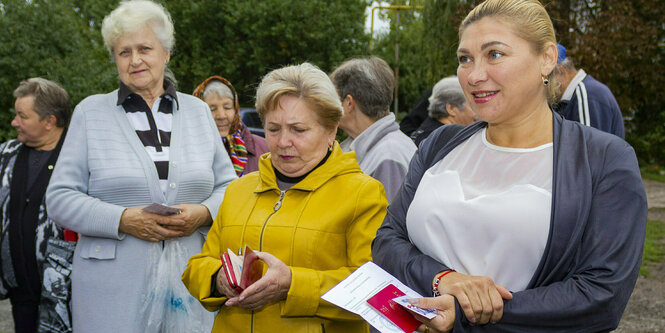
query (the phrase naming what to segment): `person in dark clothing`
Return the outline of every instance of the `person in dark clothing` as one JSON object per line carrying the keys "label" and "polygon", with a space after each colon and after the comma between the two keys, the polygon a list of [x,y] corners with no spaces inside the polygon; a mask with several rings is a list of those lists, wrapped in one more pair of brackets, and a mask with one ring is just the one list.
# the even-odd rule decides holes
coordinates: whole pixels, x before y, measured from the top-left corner
{"label": "person in dark clothing", "polygon": [[590,126],[615,135],[621,138],[625,137],[625,132],[622,114],[617,102],[609,88],[605,85],[586,73],[583,69],[576,69],[573,60],[566,53],[566,48],[558,44],[558,62],[554,72],[561,85],[557,95],[559,101],[553,108],[566,119],[579,122],[586,126]]}
{"label": "person in dark clothing", "polygon": [[457,76],[451,76],[440,80],[433,88],[431,97],[429,97],[428,116],[416,131],[411,134],[411,137],[417,145],[436,129],[445,124],[456,124],[465,126],[475,122],[475,114],[467,102]]}
{"label": "person in dark clothing", "polygon": [[[47,217],[44,196],[63,141],[71,113],[68,94],[62,87],[55,83],[41,78],[31,78],[22,82],[14,92],[16,115],[11,123],[18,133],[18,138],[0,144],[0,217],[2,222],[0,226],[0,267],[2,280],[0,284],[0,297],[10,299],[16,332],[36,332],[42,311],[40,304],[44,263],[47,259],[47,245],[51,239],[65,240],[65,232]],[[66,326],[70,321],[67,307],[61,306],[58,313]]]}
{"label": "person in dark clothing", "polygon": [[418,128],[428,116],[428,109],[429,103],[428,99],[432,94],[432,88],[428,88],[419,98],[416,104],[402,120],[400,123],[400,130],[408,136],[418,129]]}

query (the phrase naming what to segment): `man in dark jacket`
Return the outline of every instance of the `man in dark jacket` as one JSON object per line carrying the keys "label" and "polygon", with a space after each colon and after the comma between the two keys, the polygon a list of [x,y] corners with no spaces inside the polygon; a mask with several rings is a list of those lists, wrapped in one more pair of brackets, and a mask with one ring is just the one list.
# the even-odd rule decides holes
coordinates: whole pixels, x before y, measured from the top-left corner
{"label": "man in dark jacket", "polygon": [[595,79],[580,69],[576,69],[572,59],[566,56],[566,49],[558,43],[559,56],[555,71],[556,78],[561,84],[559,95],[560,102],[555,105],[555,110],[568,120],[577,121],[585,125],[590,126],[623,138],[625,135],[622,115],[615,98],[608,87]]}
{"label": "man in dark jacket", "polygon": [[[12,305],[12,311],[16,332],[36,332],[38,326],[44,269],[47,258],[47,245],[50,239],[64,239],[64,232],[48,218],[44,201],[44,194],[63,142],[66,126],[71,114],[68,93],[56,83],[40,78],[32,78],[21,82],[14,92],[16,115],[10,124],[17,130],[18,138],[0,144],[0,268],[2,280],[0,284],[0,298],[9,297]],[[67,317],[67,307],[59,306],[61,312]],[[48,274],[50,280],[57,280],[53,274]]]}

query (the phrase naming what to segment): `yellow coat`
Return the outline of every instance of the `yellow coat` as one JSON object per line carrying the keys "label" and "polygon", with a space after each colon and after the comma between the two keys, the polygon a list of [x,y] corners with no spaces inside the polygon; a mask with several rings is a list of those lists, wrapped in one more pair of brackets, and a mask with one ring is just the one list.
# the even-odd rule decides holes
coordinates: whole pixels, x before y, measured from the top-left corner
{"label": "yellow coat", "polygon": [[[386,213],[387,201],[382,184],[361,172],[354,153],[343,153],[336,142],[334,148],[327,161],[290,189],[282,192],[278,189],[269,154],[263,155],[259,162],[259,170],[233,181],[228,187],[218,215],[214,221],[201,253],[190,258],[182,278],[190,293],[210,311],[220,310],[216,317],[213,332],[368,332],[368,325],[358,316],[343,310],[321,299],[322,295],[358,267],[371,259],[371,243]],[[253,312],[241,308],[223,306],[226,297],[211,297],[211,289],[216,273],[221,267],[220,254],[228,248],[236,252],[247,243],[252,249],[271,253],[291,268],[292,275],[291,286],[286,299]]]}

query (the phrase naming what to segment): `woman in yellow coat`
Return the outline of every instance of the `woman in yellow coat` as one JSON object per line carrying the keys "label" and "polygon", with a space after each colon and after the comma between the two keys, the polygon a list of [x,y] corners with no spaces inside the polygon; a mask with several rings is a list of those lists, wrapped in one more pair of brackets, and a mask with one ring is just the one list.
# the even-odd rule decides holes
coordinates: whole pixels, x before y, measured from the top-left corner
{"label": "woman in yellow coat", "polygon": [[[385,215],[387,203],[383,187],[379,182],[361,172],[354,153],[343,153],[335,139],[337,125],[343,113],[340,100],[327,75],[314,66],[306,63],[275,70],[264,77],[257,91],[257,108],[264,124],[270,154],[263,155],[259,162],[259,170],[231,183],[201,253],[191,258],[183,275],[183,281],[191,293],[210,311],[218,311],[212,332],[368,332],[368,326],[361,318],[323,300],[319,297],[365,262],[371,260],[370,245]],[[246,245],[258,251],[258,256],[267,266],[264,276],[239,294],[229,286],[223,271],[220,255],[230,249],[235,253]]]}

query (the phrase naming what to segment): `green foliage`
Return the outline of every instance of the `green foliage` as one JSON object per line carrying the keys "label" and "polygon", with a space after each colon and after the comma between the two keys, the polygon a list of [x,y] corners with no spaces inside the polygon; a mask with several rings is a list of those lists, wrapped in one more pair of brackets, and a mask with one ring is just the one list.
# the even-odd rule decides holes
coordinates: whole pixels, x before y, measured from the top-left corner
{"label": "green foliage", "polygon": [[[384,10],[384,14],[391,22],[391,32],[378,37],[373,52],[387,61],[395,70],[396,66],[395,53],[397,36],[399,32],[399,95],[398,108],[400,112],[408,112],[424,91],[430,88],[442,78],[452,75],[456,75],[457,66],[456,51],[458,41],[457,32],[460,21],[472,6],[463,0],[428,0],[404,1],[394,0],[392,5],[407,5],[415,8],[408,10],[400,10],[399,30],[396,29],[396,12]],[[420,5],[423,9],[415,9]]]}
{"label": "green foliage", "polygon": [[649,165],[651,166],[641,167],[641,174],[643,179],[647,179],[665,183],[665,169],[664,169],[658,165]]}
{"label": "green foliage", "polygon": [[657,45],[665,41],[665,26],[662,19],[665,15],[665,2],[648,0],[625,1],[621,0],[599,0],[591,2],[580,0],[554,0],[548,8],[555,24],[558,37],[566,47],[578,66],[604,83],[612,90],[626,119],[626,137],[636,150],[641,163],[665,163],[665,129],[663,125],[665,121],[665,95],[661,94],[660,80],[665,70],[665,48]]}
{"label": "green foliage", "polygon": [[[665,1],[641,0],[630,1],[618,0],[542,0],[552,18],[559,41],[568,48],[568,55],[573,58],[577,66],[607,85],[612,90],[626,119],[626,138],[635,149],[642,164],[665,164],[665,108],[665,95],[661,93],[660,80],[665,70],[665,27],[662,19],[665,15]],[[414,105],[421,93],[442,78],[456,73],[455,50],[458,42],[457,31],[460,22],[474,5],[482,1],[476,0],[392,0],[393,5],[425,6],[422,11],[406,10],[400,11],[400,27],[396,30],[396,16],[394,11],[382,11],[391,22],[391,32],[379,37],[372,52],[383,58],[395,68],[395,39],[399,33],[399,111],[406,112]]]}
{"label": "green foliage", "polygon": [[[348,57],[368,54],[368,37],[364,31],[364,10],[368,4],[366,0],[310,0],[306,1],[264,0],[172,0],[158,1],[168,9],[174,21],[176,33],[176,46],[169,65],[179,82],[179,90],[188,93],[208,76],[217,74],[227,77],[238,89],[242,105],[253,104],[254,91],[261,77],[271,70],[285,65],[309,61],[328,71]],[[14,100],[12,92],[24,78],[39,76],[58,82],[70,93],[72,107],[87,96],[98,93],[105,93],[117,88],[117,72],[103,43],[100,31],[103,18],[118,5],[119,0],[0,0],[0,96],[0,142],[16,135],[10,125]]]}
{"label": "green foliage", "polygon": [[[422,17],[422,10],[416,9],[399,11],[399,29],[397,29],[397,11],[382,9],[379,13],[389,20],[391,25],[391,30],[386,34],[375,36],[373,54],[387,61],[398,75],[398,87],[399,91],[398,106],[398,112],[407,112],[423,91],[429,88],[429,80],[425,77],[426,65],[424,57],[424,47],[425,42],[423,38],[424,28]],[[423,5],[419,2],[411,2],[410,6]],[[396,58],[396,50],[397,46],[399,50],[399,62]],[[404,5],[399,1],[394,1],[393,5]]]}
{"label": "green foliage", "polygon": [[665,221],[649,220],[647,223],[646,237],[641,267],[640,268],[640,275],[647,276],[649,275],[649,264],[654,263],[662,263],[665,258]]}
{"label": "green foliage", "polygon": [[59,83],[68,91],[73,106],[86,96],[94,93],[111,90],[115,83],[115,71],[103,46],[98,30],[94,30],[82,16],[82,12],[73,1],[65,0],[56,1],[40,0],[27,1],[23,0],[2,0],[3,9],[0,15],[0,65],[2,71],[0,78],[0,139],[3,141],[16,135],[10,125],[14,100],[12,93],[21,80],[31,77],[40,76]]}
{"label": "green foliage", "polygon": [[207,77],[214,74],[224,76],[232,82],[238,91],[243,104],[253,104],[255,89],[261,77],[271,70],[286,65],[309,61],[327,72],[347,58],[367,53],[368,37],[364,32],[364,12],[367,1],[351,0],[319,0],[297,1],[269,0],[221,1],[201,1],[194,3],[188,0],[173,0],[166,4],[176,24],[176,51],[170,65],[177,77],[182,91],[190,92]]}

